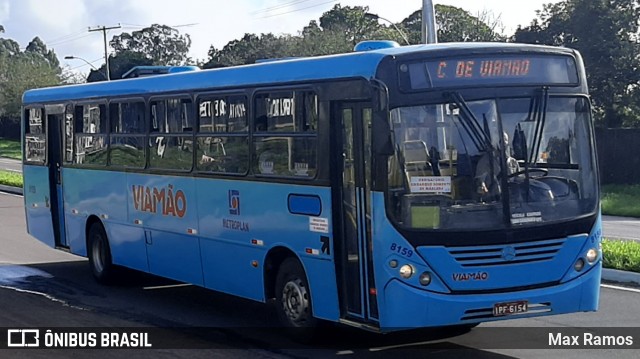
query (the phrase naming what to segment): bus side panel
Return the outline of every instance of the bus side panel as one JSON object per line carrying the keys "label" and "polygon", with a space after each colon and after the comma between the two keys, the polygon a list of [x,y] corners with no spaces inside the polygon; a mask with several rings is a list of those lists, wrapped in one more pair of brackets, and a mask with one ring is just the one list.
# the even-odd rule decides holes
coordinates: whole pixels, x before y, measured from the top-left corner
{"label": "bus side panel", "polygon": [[203,286],[203,279],[198,231],[198,222],[197,199],[193,178],[158,175],[146,175],[130,173],[127,177],[128,208],[129,214],[128,223],[134,224],[139,223],[145,230],[146,250],[150,272],[161,276]]}
{"label": "bus side panel", "polygon": [[[197,188],[198,207],[204,281],[205,287],[255,300],[264,301],[264,287],[262,269],[264,254],[268,245],[265,230],[258,223],[264,219],[256,214],[259,201],[264,205],[269,201],[257,191],[262,185],[255,182],[246,182],[206,179],[197,179]],[[276,216],[279,208],[282,213],[282,205],[272,203],[272,214]],[[252,244],[252,239],[264,241],[262,246]],[[256,261],[260,264],[257,268],[252,266],[252,261]],[[274,222],[279,220],[273,218]]]}
{"label": "bus side panel", "polygon": [[55,247],[55,239],[53,231],[51,209],[51,200],[49,182],[49,169],[45,166],[37,166],[24,164],[23,168],[25,209],[27,218],[27,229],[28,233],[40,241],[51,247]]}
{"label": "bus side panel", "polygon": [[202,259],[205,287],[211,289],[258,301],[264,301],[264,287],[262,277],[262,265],[256,268],[251,266],[251,262],[264,257],[264,251],[265,250],[227,241],[219,238],[201,238]]}
{"label": "bus side panel", "polygon": [[337,275],[333,261],[325,260],[319,260],[311,255],[304,255],[301,259],[310,284],[313,309],[314,316],[321,319],[336,321],[340,319],[339,301],[338,297],[336,280]]}
{"label": "bus side panel", "polygon": [[87,256],[86,241],[86,231],[87,219],[92,215],[98,217],[104,226],[109,240],[113,263],[138,270],[148,271],[144,232],[142,229],[127,221],[127,201],[130,196],[126,186],[126,174],[110,171],[91,170],[75,168],[65,168],[63,172],[63,181],[65,188],[65,214],[69,243],[72,253]]}
{"label": "bus side panel", "polygon": [[[315,304],[314,313],[317,317],[334,319],[338,317],[338,303],[337,288],[330,237],[331,225],[330,189],[323,187],[202,179],[197,181],[198,206],[205,287],[257,300],[264,300],[264,289],[263,266],[268,249],[278,246],[289,248],[302,261],[308,277],[312,295],[312,300]],[[291,213],[289,206],[289,199],[291,194],[307,196],[321,203],[321,213],[314,215]],[[321,224],[316,227],[311,226],[312,218]],[[257,269],[251,265],[254,259],[259,265]],[[323,252],[323,242],[327,244]]]}

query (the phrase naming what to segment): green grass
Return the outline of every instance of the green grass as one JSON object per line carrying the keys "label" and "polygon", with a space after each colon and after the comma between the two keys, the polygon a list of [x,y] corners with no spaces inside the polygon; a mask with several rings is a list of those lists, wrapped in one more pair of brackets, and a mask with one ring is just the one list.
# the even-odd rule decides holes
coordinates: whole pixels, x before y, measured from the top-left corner
{"label": "green grass", "polygon": [[13,140],[2,138],[0,138],[0,157],[6,157],[21,160],[21,146],[20,141]]}
{"label": "green grass", "polygon": [[603,265],[605,268],[609,268],[628,271],[640,272],[640,242],[632,241],[624,241],[606,239],[602,241],[603,259]]}
{"label": "green grass", "polygon": [[610,215],[636,217],[640,217],[640,185],[604,185],[602,188],[602,210],[603,214]]}
{"label": "green grass", "polygon": [[0,170],[0,184],[9,186],[18,187],[23,187],[23,177],[21,173]]}

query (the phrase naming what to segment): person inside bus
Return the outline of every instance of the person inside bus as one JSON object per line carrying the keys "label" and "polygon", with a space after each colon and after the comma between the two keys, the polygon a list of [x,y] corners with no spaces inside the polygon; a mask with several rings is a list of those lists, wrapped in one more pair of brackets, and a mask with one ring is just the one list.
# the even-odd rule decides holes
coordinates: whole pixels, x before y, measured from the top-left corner
{"label": "person inside bus", "polygon": [[[477,164],[475,174],[476,192],[481,202],[488,202],[497,200],[501,192],[499,182],[501,167],[499,164],[499,159],[498,152],[489,149],[483,153]],[[506,132],[503,132],[503,137],[506,163],[507,175],[511,175],[520,171],[518,161],[510,155],[509,138]]]}

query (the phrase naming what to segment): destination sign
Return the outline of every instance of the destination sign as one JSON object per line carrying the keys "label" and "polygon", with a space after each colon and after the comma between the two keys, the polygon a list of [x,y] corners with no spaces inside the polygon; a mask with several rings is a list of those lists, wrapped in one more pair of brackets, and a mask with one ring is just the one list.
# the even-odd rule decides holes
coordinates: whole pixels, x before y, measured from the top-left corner
{"label": "destination sign", "polygon": [[405,78],[404,84],[409,84],[409,89],[415,90],[442,87],[453,87],[483,85],[540,85],[544,84],[555,85],[578,85],[577,69],[573,58],[568,56],[548,55],[517,55],[499,56],[487,56],[441,59],[400,65],[401,78]]}

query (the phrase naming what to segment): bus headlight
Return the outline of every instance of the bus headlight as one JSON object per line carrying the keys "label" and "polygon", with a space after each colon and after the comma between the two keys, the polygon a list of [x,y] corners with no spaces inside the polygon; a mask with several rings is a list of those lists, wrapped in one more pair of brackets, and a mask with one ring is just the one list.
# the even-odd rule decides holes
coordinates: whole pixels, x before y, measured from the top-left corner
{"label": "bus headlight", "polygon": [[596,249],[592,248],[590,249],[589,249],[586,255],[586,257],[587,261],[591,264],[595,262],[598,258],[598,252]]}
{"label": "bus headlight", "polygon": [[405,279],[409,279],[414,273],[414,268],[410,265],[406,264],[406,265],[401,266],[399,272],[401,277]]}
{"label": "bus headlight", "polygon": [[428,272],[424,272],[420,275],[419,280],[420,284],[424,286],[428,286],[430,284],[431,280],[431,274]]}
{"label": "bus headlight", "polygon": [[580,272],[584,267],[585,263],[583,259],[581,258],[579,258],[574,265],[574,269],[578,272]]}

